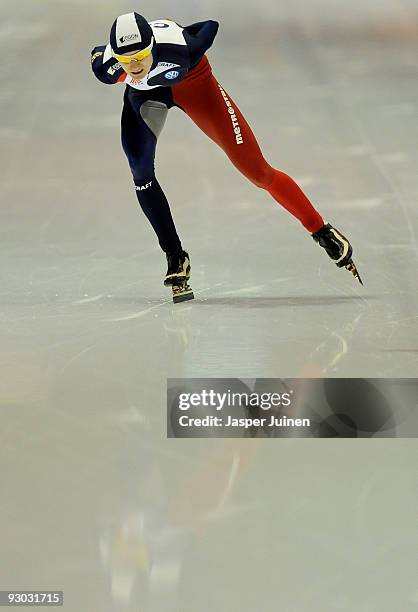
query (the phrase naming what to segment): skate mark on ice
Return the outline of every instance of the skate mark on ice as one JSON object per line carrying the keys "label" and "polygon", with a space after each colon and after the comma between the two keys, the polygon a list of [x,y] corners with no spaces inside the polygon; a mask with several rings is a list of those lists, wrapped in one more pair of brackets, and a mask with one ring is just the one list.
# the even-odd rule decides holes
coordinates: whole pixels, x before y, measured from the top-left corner
{"label": "skate mark on ice", "polygon": [[106,296],[104,295],[106,294],[101,294],[94,296],[90,297],[86,297],[80,300],[73,302],[74,305],[79,304],[91,303],[99,300]]}
{"label": "skate mark on ice", "polygon": [[147,315],[147,314],[168,304],[172,303],[172,299],[168,299],[156,305],[154,305],[141,311],[128,315],[122,317],[118,317],[109,321],[111,322],[118,322],[132,320],[140,318]]}
{"label": "skate mark on ice", "polygon": [[225,282],[219,282],[221,283],[217,283],[208,287],[203,288],[197,291],[194,291],[194,295],[199,295],[202,293],[204,293],[213,289],[217,287],[221,286],[225,284]]}
{"label": "skate mark on ice", "polygon": [[317,179],[315,177],[311,176],[299,176],[294,179],[297,183],[299,185],[302,187],[308,187],[313,185],[317,183]]}
{"label": "skate mark on ice", "polygon": [[78,352],[66,362],[62,368],[57,372],[58,376],[62,374],[66,369],[83,355],[91,350],[96,347],[97,343],[97,342],[85,348]]}
{"label": "skate mark on ice", "polygon": [[[172,298],[170,298],[148,308],[138,312],[128,315],[109,320],[112,322],[118,322],[122,321],[133,320],[145,316],[154,310],[158,309],[168,304],[172,306]],[[217,283],[217,284],[207,287],[201,289],[197,291],[194,291],[194,296],[199,295],[205,292],[213,289],[224,284],[225,283]]]}
{"label": "skate mark on ice", "polygon": [[219,294],[220,297],[231,295],[232,296],[241,294],[247,292],[251,292],[251,293],[262,290],[266,288],[275,283],[284,282],[288,281],[293,279],[290,277],[284,277],[275,279],[261,285],[249,286],[231,290],[225,291]]}
{"label": "skate mark on ice", "polygon": [[384,204],[388,202],[394,196],[391,194],[383,194],[385,195],[370,198],[366,198],[342,200],[336,200],[334,203],[336,209],[347,208],[351,209],[358,208],[374,208]]}
{"label": "skate mark on ice", "polygon": [[329,364],[327,369],[331,368],[332,369],[343,356],[348,353],[348,343],[346,339],[341,335],[334,331],[331,335],[338,339],[341,343],[341,350],[336,354],[334,358]]}
{"label": "skate mark on ice", "polygon": [[[338,74],[334,72],[334,80],[339,89],[336,93],[340,104],[344,110],[353,128],[353,132],[357,132],[359,137],[369,151],[369,157],[372,163],[382,178],[382,182],[386,184],[398,202],[407,226],[411,245],[415,255],[418,259],[418,242],[408,208],[406,197],[398,181],[387,172],[384,162],[375,145],[369,135],[356,109],[350,107],[343,92],[349,88],[342,75]],[[330,75],[333,68],[329,65]]]}

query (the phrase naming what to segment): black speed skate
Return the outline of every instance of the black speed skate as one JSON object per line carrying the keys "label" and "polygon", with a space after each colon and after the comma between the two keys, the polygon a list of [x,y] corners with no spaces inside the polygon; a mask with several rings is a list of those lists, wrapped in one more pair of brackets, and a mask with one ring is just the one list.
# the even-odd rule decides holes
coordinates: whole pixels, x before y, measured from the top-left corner
{"label": "black speed skate", "polygon": [[322,247],[324,248],[331,259],[335,262],[338,267],[344,267],[351,272],[362,285],[363,283],[356,267],[352,259],[352,255],[353,249],[347,238],[329,224],[325,224],[320,230],[312,234],[313,239]]}
{"label": "black speed skate", "polygon": [[172,290],[173,302],[177,303],[188,300],[194,299],[193,292],[187,281],[190,279],[191,268],[189,256],[185,251],[182,251],[177,253],[167,254],[167,259],[168,269],[164,281],[164,285],[171,286]]}

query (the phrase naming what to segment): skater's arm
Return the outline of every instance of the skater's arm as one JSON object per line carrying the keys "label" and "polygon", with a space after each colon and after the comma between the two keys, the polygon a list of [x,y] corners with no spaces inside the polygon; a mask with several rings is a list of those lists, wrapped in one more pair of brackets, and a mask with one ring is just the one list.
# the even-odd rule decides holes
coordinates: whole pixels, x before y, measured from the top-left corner
{"label": "skater's arm", "polygon": [[91,52],[91,61],[92,69],[96,77],[102,82],[106,84],[114,84],[118,82],[121,77],[126,75],[123,69],[117,60],[113,56],[109,45],[105,46],[96,46]]}
{"label": "skater's arm", "polygon": [[192,66],[195,60],[200,59],[207,50],[211,47],[219,29],[219,22],[212,20],[207,20],[209,21],[200,22],[184,27],[183,34],[187,43],[190,52],[191,62]]}
{"label": "skater's arm", "polygon": [[196,37],[203,38],[207,36],[211,37],[211,45],[217,33],[219,26],[219,22],[212,20],[206,20],[208,21],[198,22],[184,27],[184,30],[191,35]]}

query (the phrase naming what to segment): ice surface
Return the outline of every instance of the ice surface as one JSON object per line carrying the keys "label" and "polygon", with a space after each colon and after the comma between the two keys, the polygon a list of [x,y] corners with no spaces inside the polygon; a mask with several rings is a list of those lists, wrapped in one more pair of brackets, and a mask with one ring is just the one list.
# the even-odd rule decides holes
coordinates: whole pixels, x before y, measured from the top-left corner
{"label": "ice surface", "polygon": [[5,17],[1,28],[0,157],[0,401],[2,422],[1,589],[64,589],[68,612],[116,611],[319,612],[412,612],[418,602],[415,579],[415,470],[417,455],[414,441],[285,440],[281,441],[165,440],[165,389],[167,377],[292,377],[303,376],[416,377],[418,368],[417,211],[418,55],[417,7],[413,1],[267,0],[261,4],[245,2],[183,2],[177,11],[159,0],[140,9],[150,19],[169,15],[184,24],[213,17],[222,25],[209,57],[215,74],[248,119],[269,162],[296,179],[325,217],[351,238],[364,287],[331,263],[302,227],[268,196],[241,176],[222,153],[178,109],[172,109],[158,147],[157,172],[169,199],[182,240],[191,255],[194,302],[173,306],[169,289],[163,287],[164,260],[137,203],[119,141],[119,119],[123,88],[102,86],[90,73],[89,50],[104,41],[114,16],[138,8],[136,2],[21,2],[2,5]]}

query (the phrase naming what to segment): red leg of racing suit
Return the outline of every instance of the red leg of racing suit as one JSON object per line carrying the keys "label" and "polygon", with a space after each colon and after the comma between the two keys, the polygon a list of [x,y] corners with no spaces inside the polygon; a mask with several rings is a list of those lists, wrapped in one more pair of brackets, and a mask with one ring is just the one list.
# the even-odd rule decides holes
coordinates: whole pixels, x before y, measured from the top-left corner
{"label": "red leg of racing suit", "polygon": [[196,67],[192,69],[183,81],[172,87],[173,101],[179,107],[215,142],[221,147],[238,170],[257,186],[269,192],[273,198],[299,220],[309,232],[316,232],[324,225],[324,221],[309,200],[291,177],[269,165],[264,158],[253,132],[235,103],[214,77],[208,60],[205,55]]}

